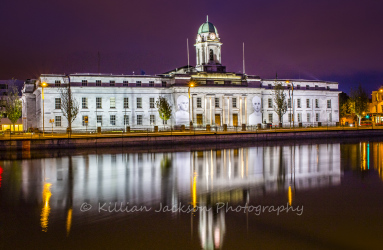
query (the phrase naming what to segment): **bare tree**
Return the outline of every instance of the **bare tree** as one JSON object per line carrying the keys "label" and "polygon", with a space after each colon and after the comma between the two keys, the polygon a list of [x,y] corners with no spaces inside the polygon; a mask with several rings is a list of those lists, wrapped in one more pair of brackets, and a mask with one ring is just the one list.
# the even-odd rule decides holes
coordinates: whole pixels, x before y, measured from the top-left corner
{"label": "bare tree", "polygon": [[63,113],[63,116],[68,120],[68,124],[69,132],[73,131],[72,130],[72,124],[73,122],[76,118],[79,112],[79,105],[75,98],[73,96],[70,86],[70,81],[69,76],[68,76],[64,78],[66,85],[67,86],[62,87],[59,89],[61,101],[61,109]]}
{"label": "bare tree", "polygon": [[157,99],[156,104],[156,106],[158,110],[160,118],[164,121],[166,121],[170,119],[172,111],[172,106],[171,106],[166,98],[162,96],[161,96]]}
{"label": "bare tree", "polygon": [[281,124],[283,120],[283,116],[286,112],[287,110],[287,106],[286,95],[284,92],[284,88],[281,83],[276,83],[273,92],[274,98],[274,104],[273,108],[274,110],[277,114],[279,119],[279,123]]}
{"label": "bare tree", "polygon": [[3,99],[5,102],[5,111],[7,115],[7,117],[11,122],[13,126],[13,130],[15,131],[15,124],[20,117],[21,117],[22,111],[22,103],[18,94],[18,89],[16,85],[14,84],[15,80],[11,79],[10,84],[8,86],[8,92],[7,96],[4,96]]}

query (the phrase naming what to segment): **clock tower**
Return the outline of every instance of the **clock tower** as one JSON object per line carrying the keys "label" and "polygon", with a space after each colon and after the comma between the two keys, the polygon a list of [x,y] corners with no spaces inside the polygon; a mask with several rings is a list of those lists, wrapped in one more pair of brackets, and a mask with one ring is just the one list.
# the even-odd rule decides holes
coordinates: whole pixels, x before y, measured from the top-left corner
{"label": "clock tower", "polygon": [[211,23],[207,20],[207,21],[199,27],[195,45],[196,49],[196,68],[198,71],[211,72],[226,72],[226,67],[221,64],[221,44],[219,36],[216,27]]}

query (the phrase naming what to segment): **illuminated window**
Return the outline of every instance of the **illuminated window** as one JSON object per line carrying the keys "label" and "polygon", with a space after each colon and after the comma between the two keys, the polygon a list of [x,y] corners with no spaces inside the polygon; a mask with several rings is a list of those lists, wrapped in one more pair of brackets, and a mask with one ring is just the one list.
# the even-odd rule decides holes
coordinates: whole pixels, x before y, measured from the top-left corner
{"label": "illuminated window", "polygon": [[236,98],[232,98],[232,107],[235,108],[237,107],[237,99]]}
{"label": "illuminated window", "polygon": [[309,113],[307,113],[307,122],[311,122],[311,114]]}
{"label": "illuminated window", "polygon": [[101,86],[101,80],[96,80],[96,86]]}
{"label": "illuminated window", "polygon": [[202,108],[202,101],[200,97],[198,97],[197,100],[197,108]]}
{"label": "illuminated window", "polygon": [[125,110],[127,108],[129,108],[129,98],[124,98],[124,106]]}
{"label": "illuminated window", "polygon": [[102,98],[101,97],[97,97],[96,100],[96,108],[101,109],[102,107]]}
{"label": "illuminated window", "polygon": [[141,81],[136,81],[136,86],[139,86],[137,87],[141,86]]}
{"label": "illuminated window", "polygon": [[137,108],[142,108],[142,98],[137,98]]}
{"label": "illuminated window", "polygon": [[87,109],[88,107],[88,98],[83,97],[82,100],[82,107],[83,109]]}
{"label": "illuminated window", "polygon": [[149,86],[152,87],[154,86],[154,81],[149,81]]}
{"label": "illuminated window", "polygon": [[112,126],[116,125],[116,115],[110,115],[110,125],[114,125]]}
{"label": "illuminated window", "polygon": [[115,97],[110,97],[110,108],[112,109],[116,108],[116,106]]}
{"label": "illuminated window", "polygon": [[82,126],[87,126],[88,122],[88,116],[82,116]]}
{"label": "illuminated window", "polygon": [[331,108],[331,100],[327,100],[327,108]]}
{"label": "illuminated window", "polygon": [[142,115],[137,115],[137,125],[142,125]]}
{"label": "illuminated window", "polygon": [[306,108],[310,108],[310,99],[306,99]]}
{"label": "illuminated window", "polygon": [[55,109],[61,109],[61,98],[55,98]]}
{"label": "illuminated window", "polygon": [[87,86],[88,81],[86,80],[82,80],[82,86]]}
{"label": "illuminated window", "polygon": [[61,116],[55,116],[55,127],[61,127]]}
{"label": "illuminated window", "polygon": [[273,123],[273,114],[268,114],[269,123]]}
{"label": "illuminated window", "polygon": [[315,99],[315,108],[319,108],[319,100],[317,99]]}
{"label": "illuminated window", "polygon": [[220,98],[215,98],[215,107],[217,108],[221,107],[218,105],[220,104],[219,99]]}
{"label": "illuminated window", "polygon": [[102,126],[102,115],[97,115],[97,126]]}
{"label": "illuminated window", "polygon": [[150,115],[150,123],[151,125],[155,125],[155,115]]}
{"label": "illuminated window", "polygon": [[301,108],[301,99],[297,99],[297,108]]}

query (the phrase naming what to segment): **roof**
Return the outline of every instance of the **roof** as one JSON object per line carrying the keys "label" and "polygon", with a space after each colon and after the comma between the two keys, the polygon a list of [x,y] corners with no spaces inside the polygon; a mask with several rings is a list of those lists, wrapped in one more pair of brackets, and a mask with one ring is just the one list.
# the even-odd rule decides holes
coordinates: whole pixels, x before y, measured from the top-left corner
{"label": "roof", "polygon": [[198,34],[205,33],[214,33],[218,34],[216,27],[211,23],[210,22],[206,22],[204,23],[200,26],[198,30]]}

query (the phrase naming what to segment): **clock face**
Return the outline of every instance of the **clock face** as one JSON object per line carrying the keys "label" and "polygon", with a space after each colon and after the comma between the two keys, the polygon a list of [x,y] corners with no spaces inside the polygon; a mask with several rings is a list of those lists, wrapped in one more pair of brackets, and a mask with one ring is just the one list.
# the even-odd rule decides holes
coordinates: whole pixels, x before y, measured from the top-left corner
{"label": "clock face", "polygon": [[215,34],[213,33],[210,34],[210,39],[213,40],[216,38]]}

